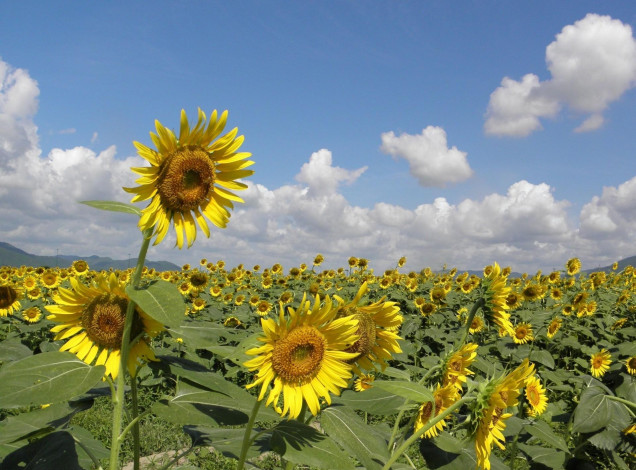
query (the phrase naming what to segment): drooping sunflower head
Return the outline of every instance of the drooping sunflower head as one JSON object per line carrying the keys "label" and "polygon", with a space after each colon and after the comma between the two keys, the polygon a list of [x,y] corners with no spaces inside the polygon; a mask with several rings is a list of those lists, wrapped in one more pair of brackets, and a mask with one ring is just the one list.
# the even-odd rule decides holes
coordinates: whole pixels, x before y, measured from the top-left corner
{"label": "drooping sunflower head", "polygon": [[574,258],[569,259],[566,264],[566,268],[567,272],[568,275],[573,276],[579,272],[581,268],[581,262],[579,258],[574,257]]}
{"label": "drooping sunflower head", "polygon": [[266,405],[273,404],[276,409],[282,393],[283,399],[282,416],[289,415],[290,420],[299,416],[304,401],[315,416],[320,409],[319,398],[324,398],[327,403],[331,403],[330,393],[339,395],[341,389],[347,386],[347,380],[352,376],[350,360],[357,355],[346,351],[358,338],[356,334],[357,322],[352,316],[336,318],[336,309],[328,296],[323,303],[317,296],[312,307],[310,302],[304,298],[297,309],[280,304],[278,321],[272,318],[261,318],[264,337],[258,338],[262,345],[247,351],[248,355],[257,356],[243,364],[251,371],[257,371],[255,379],[247,388],[261,385],[259,400],[262,400],[273,382]]}
{"label": "drooping sunflower head", "polygon": [[461,347],[458,351],[454,352],[447,357],[444,364],[443,385],[445,386],[451,384],[459,390],[462,390],[462,384],[467,381],[467,376],[475,374],[469,368],[477,356],[476,350],[479,346],[475,343],[467,343]]}
{"label": "drooping sunflower head", "polygon": [[[433,393],[434,399],[434,405],[431,401],[423,403],[420,407],[414,423],[414,430],[417,431],[426,425],[430,419],[438,415],[449,407],[460,398],[459,392],[454,386],[450,385],[442,386],[438,383],[436,389]],[[422,436],[428,438],[436,437],[443,429],[446,425],[446,419],[443,419],[428,429]]]}
{"label": "drooping sunflower head", "polygon": [[[69,278],[72,289],[60,288],[58,294],[53,296],[54,305],[44,306],[50,314],[46,318],[60,324],[51,329],[57,340],[67,340],[60,350],[67,350],[77,355],[79,359],[89,364],[106,366],[106,374],[114,378],[118,375],[124,326],[129,300],[122,285],[113,272],[108,276],[101,276],[90,286],[83,285],[75,278]],[[162,325],[143,313],[137,306],[133,312],[131,339],[139,339],[131,347],[128,363],[129,372],[134,375],[138,366],[148,360],[154,360],[154,354],[149,346],[149,340],[164,329]]]}
{"label": "drooping sunflower head", "polygon": [[392,353],[400,353],[401,349],[398,343],[399,337],[396,331],[402,324],[403,318],[400,314],[400,308],[395,302],[385,301],[384,297],[378,301],[363,305],[362,298],[368,291],[368,283],[364,282],[353,299],[349,302],[334,294],[334,298],[338,301],[337,314],[338,318],[351,316],[358,321],[358,333],[359,338],[347,351],[357,354],[354,359],[356,372],[360,372],[359,368],[366,370],[377,370],[378,366],[382,371],[387,365],[387,361],[392,358]]}
{"label": "drooping sunflower head", "polygon": [[254,171],[245,169],[254,163],[246,159],[252,154],[238,151],[244,140],[243,136],[237,136],[237,128],[221,136],[227,120],[227,110],[218,117],[216,109],[208,121],[204,112],[199,109],[197,125],[191,128],[186,114],[182,109],[179,136],[156,120],[156,133],[149,134],[157,150],[152,149],[138,142],[134,142],[140,156],[150,163],[151,167],[131,168],[135,172],[142,176],[135,182],[141,186],[123,189],[135,195],[131,202],[150,200],[149,204],[143,211],[139,223],[140,230],[152,229],[156,244],[160,243],[166,235],[172,222],[175,228],[178,248],[182,248],[184,243],[184,232],[188,248],[195,241],[198,225],[207,237],[211,234],[206,218],[219,228],[223,228],[227,225],[234,202],[244,202],[231,191],[247,189],[246,185],[236,180],[250,176]]}
{"label": "drooping sunflower head", "polygon": [[485,270],[486,274],[481,283],[484,290],[484,310],[488,319],[495,323],[501,329],[507,334],[512,336],[514,332],[510,319],[510,314],[506,311],[511,310],[507,300],[512,290],[507,283],[507,276],[502,275],[498,264],[494,263]]}

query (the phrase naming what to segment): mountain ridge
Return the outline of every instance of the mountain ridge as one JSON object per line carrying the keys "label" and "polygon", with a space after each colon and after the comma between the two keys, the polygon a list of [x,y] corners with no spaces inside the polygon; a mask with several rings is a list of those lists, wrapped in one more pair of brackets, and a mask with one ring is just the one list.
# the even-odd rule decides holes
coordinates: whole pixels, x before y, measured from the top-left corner
{"label": "mountain ridge", "polygon": [[[8,243],[0,241],[0,266],[7,266],[18,267],[22,265],[36,267],[44,266],[65,268],[70,267],[75,260],[81,259],[87,262],[91,270],[99,271],[112,269],[119,270],[125,270],[136,265],[137,260],[133,258],[121,260],[116,260],[109,257],[103,257],[96,255],[85,256],[69,255],[45,256],[32,254],[25,251]],[[173,263],[166,261],[152,261],[146,260],[145,265],[149,268],[153,268],[158,271],[167,271],[180,270],[181,267]]]}

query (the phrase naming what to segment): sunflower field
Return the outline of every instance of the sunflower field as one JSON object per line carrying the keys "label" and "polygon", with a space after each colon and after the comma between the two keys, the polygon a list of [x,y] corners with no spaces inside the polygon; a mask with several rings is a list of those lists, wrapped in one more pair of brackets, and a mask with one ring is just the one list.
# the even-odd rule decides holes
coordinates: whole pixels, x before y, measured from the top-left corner
{"label": "sunflower field", "polygon": [[636,270],[632,267],[583,274],[579,258],[571,258],[560,272],[515,275],[495,262],[475,274],[454,269],[406,271],[406,257],[381,274],[373,271],[367,259],[352,257],[339,269],[320,269],[325,258],[319,253],[310,264],[232,267],[205,259],[176,271],[158,272],[144,265],[150,243],[159,244],[173,228],[178,249],[191,247],[200,232],[207,237],[228,224],[234,204],[243,202],[236,192],[248,188],[241,180],[252,175],[250,153],[239,151],[243,141],[236,128],[223,134],[228,112],[206,114],[200,109],[194,127],[182,110],[178,134],[157,121],[150,135],[154,148],[135,142],[139,155],[151,166],[135,168],[137,187],[123,189],[133,195],[132,203],[148,201],[144,209],[116,201],[82,201],[96,209],[133,214],[143,237],[135,269],[93,272],[86,261],[78,260],[69,267],[0,267],[0,469],[136,469],[145,468],[386,470],[391,469],[632,469],[636,460],[636,301]]}
{"label": "sunflower field", "polygon": [[[228,267],[220,260],[165,273],[143,268],[142,284],[149,286],[138,303],[156,318],[147,329],[143,317],[132,330],[146,331],[130,365],[133,370],[125,396],[126,403],[139,402],[140,430],[158,420],[165,431],[185,433],[179,449],[155,449],[150,442],[140,448],[141,455],[163,450],[180,450],[173,468],[232,468],[240,463],[248,468],[435,468],[631,468],[635,456],[636,351],[633,290],[636,285],[636,271],[631,267],[609,273],[570,274],[566,271],[511,277],[494,263],[478,275],[455,270],[406,272],[400,259],[394,269],[376,275],[364,259],[351,258],[344,269],[320,270],[321,256],[308,266]],[[90,320],[73,317],[63,324],[56,318],[80,305],[80,317],[102,300],[125,297],[133,271],[92,272],[84,261],[69,268],[3,267],[0,272],[0,313],[2,317],[0,352],[0,452],[4,468],[65,468],[98,468],[109,463],[108,436],[100,442],[86,427],[93,407],[108,400],[117,364],[93,346],[107,342],[113,315],[102,311],[104,336],[85,335],[83,353],[67,341],[71,329],[91,331]]]}

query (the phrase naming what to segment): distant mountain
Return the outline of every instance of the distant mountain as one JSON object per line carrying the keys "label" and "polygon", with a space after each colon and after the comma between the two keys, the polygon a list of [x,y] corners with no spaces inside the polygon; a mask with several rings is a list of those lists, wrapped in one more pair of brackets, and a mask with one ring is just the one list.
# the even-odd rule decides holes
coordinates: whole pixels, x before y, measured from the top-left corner
{"label": "distant mountain", "polygon": [[[97,271],[113,269],[118,270],[123,270],[136,265],[136,259],[114,260],[109,257],[102,257],[94,255],[86,257],[71,255],[45,256],[36,255],[28,253],[6,242],[0,242],[0,266],[10,266],[17,267],[21,266],[46,267],[70,267],[74,260],[83,259],[88,263],[90,269]],[[166,271],[179,270],[182,268],[173,263],[166,261],[150,261],[146,260],[145,265],[149,268],[153,268],[158,271]]]}
{"label": "distant mountain", "polygon": [[[622,271],[625,267],[630,266],[636,267],[636,256],[630,256],[632,257],[625,258],[617,262],[619,267],[615,270],[618,272]],[[588,274],[592,272],[597,272],[601,271],[608,272],[614,271],[612,269],[612,264],[604,267],[599,267],[591,269],[582,270],[582,272]]]}

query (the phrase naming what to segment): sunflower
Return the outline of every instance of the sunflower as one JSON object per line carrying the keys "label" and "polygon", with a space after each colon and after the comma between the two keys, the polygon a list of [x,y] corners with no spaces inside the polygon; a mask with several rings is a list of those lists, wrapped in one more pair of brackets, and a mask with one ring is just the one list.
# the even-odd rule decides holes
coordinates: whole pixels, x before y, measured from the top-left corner
{"label": "sunflower", "polygon": [[457,389],[461,390],[464,382],[466,382],[467,376],[475,374],[469,368],[475,359],[477,355],[476,351],[479,346],[475,343],[468,343],[464,345],[457,351],[448,356],[445,362],[443,378],[443,386],[445,387],[450,384],[454,385]]}
{"label": "sunflower", "polygon": [[354,381],[354,389],[359,392],[372,388],[372,384],[376,377],[372,374],[362,374]]}
{"label": "sunflower", "polygon": [[[120,362],[120,352],[126,313],[129,300],[125,292],[125,285],[121,284],[113,272],[109,276],[101,275],[89,286],[81,285],[76,278],[69,278],[72,289],[60,288],[52,300],[57,304],[44,307],[50,314],[46,318],[60,324],[50,330],[56,334],[55,340],[67,340],[60,350],[73,352],[81,360],[88,364],[102,365],[106,366],[106,374],[115,379],[119,372]],[[164,330],[163,326],[148,316],[136,306],[132,323],[131,340],[140,338],[129,350],[128,369],[131,375],[135,376],[137,365],[148,360],[155,360],[154,354],[149,345],[149,339]]]}
{"label": "sunflower", "polygon": [[[443,387],[437,384],[437,389],[433,392],[434,400],[434,415],[433,412],[433,402],[426,402],[420,406],[414,425],[414,431],[416,432],[427,424],[431,418],[438,415],[449,407],[461,397],[456,387],[450,384]],[[446,425],[446,418],[444,418],[423,433],[422,437],[430,438],[437,437],[439,433],[443,430]]]}
{"label": "sunflower", "polygon": [[543,413],[547,407],[547,402],[546,391],[541,382],[536,376],[532,376],[527,379],[525,386],[525,396],[531,407],[528,413],[532,416],[537,416]]}
{"label": "sunflower", "polygon": [[567,274],[571,276],[573,276],[579,272],[581,268],[581,261],[577,258],[572,258],[567,261],[566,266]]}
{"label": "sunflower", "polygon": [[547,328],[547,337],[551,339],[552,338],[554,337],[561,327],[563,321],[559,318],[554,318],[550,323]]}
{"label": "sunflower", "polygon": [[87,274],[89,271],[89,267],[88,263],[84,260],[78,259],[80,260],[77,260],[73,261],[72,266],[71,266],[75,274],[79,276],[83,276]]}
{"label": "sunflower", "polygon": [[475,446],[478,467],[482,469],[490,469],[490,455],[493,443],[497,445],[500,449],[505,450],[505,438],[503,434],[505,427],[505,420],[513,415],[509,413],[504,413],[507,407],[517,406],[520,390],[530,376],[534,374],[534,365],[530,363],[527,358],[514,370],[503,378],[495,379],[484,386],[476,403],[476,418],[477,428],[474,434],[475,438]]}
{"label": "sunflower", "polygon": [[347,386],[347,381],[352,375],[350,361],[356,358],[357,354],[345,351],[359,339],[356,333],[358,326],[357,318],[350,316],[336,318],[337,309],[333,305],[331,299],[327,296],[323,305],[317,296],[312,307],[310,301],[303,297],[298,308],[286,307],[290,318],[286,316],[284,306],[280,305],[278,322],[271,318],[261,318],[264,336],[259,338],[262,346],[248,350],[246,354],[256,356],[243,364],[251,371],[257,371],[255,380],[245,388],[261,386],[258,399],[262,400],[273,382],[273,387],[269,393],[266,406],[273,404],[274,408],[278,408],[279,397],[283,394],[282,416],[289,415],[290,420],[298,417],[304,401],[314,416],[320,411],[319,397],[324,398],[327,403],[331,403],[330,393],[340,395],[340,389]]}
{"label": "sunflower", "polygon": [[56,272],[52,270],[47,270],[41,275],[40,280],[43,286],[50,289],[53,289],[59,286],[60,280]]}
{"label": "sunflower", "polygon": [[238,318],[234,316],[229,316],[231,317],[226,318],[223,323],[224,326],[230,328],[235,328],[242,325],[242,323]]}
{"label": "sunflower", "polygon": [[512,335],[513,341],[517,344],[525,344],[534,339],[532,328],[532,325],[524,322],[525,323],[521,323],[514,327],[514,334]]}
{"label": "sunflower", "polygon": [[[42,292],[39,286],[27,291],[27,297],[31,300],[36,300],[42,296]],[[2,296],[0,292],[0,294],[0,298],[1,299]],[[0,286],[0,290],[1,292],[1,288]],[[1,300],[0,300],[0,304],[1,304]],[[1,311],[1,306],[0,309]]]}
{"label": "sunflower", "polygon": [[23,319],[30,323],[36,323],[40,321],[42,317],[42,313],[39,307],[34,306],[23,310],[22,315]]}
{"label": "sunflower", "polygon": [[625,362],[626,367],[629,374],[633,376],[636,376],[636,356],[633,356],[628,358]]}
{"label": "sunflower", "polygon": [[253,171],[245,169],[254,163],[246,159],[251,153],[237,151],[243,142],[243,136],[237,136],[237,128],[220,137],[227,120],[227,110],[219,117],[216,110],[212,113],[206,127],[207,116],[199,108],[197,125],[191,129],[185,111],[181,111],[180,129],[178,139],[173,131],[164,127],[159,121],[155,121],[157,134],[150,132],[156,151],[138,142],[133,142],[140,156],[150,163],[151,167],[131,168],[134,172],[142,176],[135,181],[141,186],[123,189],[135,195],[131,202],[151,200],[148,206],[142,210],[139,226],[140,230],[153,229],[152,236],[156,236],[155,245],[162,241],[172,223],[176,231],[177,245],[181,250],[184,243],[184,230],[188,248],[194,242],[197,232],[195,221],[208,238],[210,231],[206,218],[219,228],[224,228],[228,223],[233,203],[244,201],[230,191],[247,189],[246,185],[236,180],[252,175]]}
{"label": "sunflower", "polygon": [[318,266],[321,265],[324,260],[324,256],[321,254],[317,254],[315,258],[314,259],[313,264],[314,266]]}
{"label": "sunflower", "polygon": [[8,285],[0,285],[0,317],[4,317],[18,311],[21,307],[19,300],[21,296],[21,291],[16,288],[12,286],[7,284]]}
{"label": "sunflower", "polygon": [[206,305],[206,300],[200,297],[195,297],[192,303],[192,307],[194,311],[200,311],[204,309]]}
{"label": "sunflower", "polygon": [[510,307],[506,300],[511,292],[511,288],[507,284],[507,277],[502,275],[499,264],[495,263],[485,268],[484,271],[489,273],[482,279],[482,284],[485,288],[485,311],[488,318],[507,334],[512,336],[514,332],[512,325],[509,319],[510,315],[507,311]]}
{"label": "sunflower", "polygon": [[603,348],[602,350],[592,355],[590,359],[591,371],[592,375],[597,378],[601,378],[609,368],[610,363],[611,365],[611,356],[610,352]]}
{"label": "sunflower", "polygon": [[400,314],[400,307],[396,302],[386,301],[384,296],[378,301],[363,306],[359,303],[368,290],[368,284],[365,280],[353,299],[347,303],[340,297],[334,294],[334,298],[339,302],[337,317],[346,317],[352,314],[358,321],[358,331],[359,339],[347,350],[356,354],[354,371],[359,372],[358,368],[376,371],[378,364],[383,371],[387,365],[387,360],[391,359],[391,353],[398,353],[402,352],[397,340],[401,339],[396,331],[402,323],[403,318]]}
{"label": "sunflower", "polygon": [[38,284],[38,280],[35,276],[31,275],[28,275],[23,278],[23,286],[26,291],[28,291],[35,288]]}
{"label": "sunflower", "polygon": [[484,323],[481,317],[475,315],[473,319],[469,328],[469,333],[473,334],[478,332],[482,330],[484,326]]}
{"label": "sunflower", "polygon": [[263,317],[269,314],[273,306],[271,303],[265,300],[260,300],[256,307],[256,312],[259,316]]}

